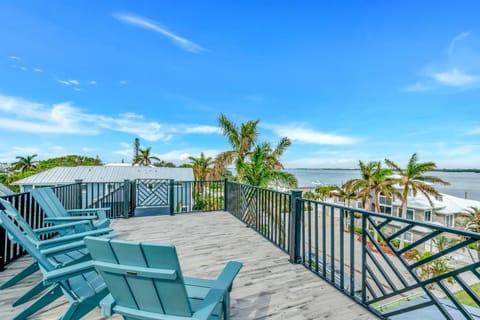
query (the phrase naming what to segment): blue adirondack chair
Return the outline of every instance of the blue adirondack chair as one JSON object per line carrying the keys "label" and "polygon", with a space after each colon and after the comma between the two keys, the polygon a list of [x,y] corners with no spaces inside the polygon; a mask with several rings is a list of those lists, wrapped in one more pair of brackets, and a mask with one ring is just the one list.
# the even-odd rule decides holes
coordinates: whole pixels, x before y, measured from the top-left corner
{"label": "blue adirondack chair", "polygon": [[79,319],[99,305],[99,302],[109,293],[103,280],[94,269],[92,260],[65,266],[53,263],[46,251],[52,251],[56,248],[51,248],[44,250],[39,249],[15,223],[6,213],[0,202],[0,225],[6,230],[10,237],[23,247],[35,260],[38,264],[43,275],[43,280],[46,285],[52,285],[49,289],[30,305],[12,319],[19,320],[27,319],[30,316],[59,298],[63,296],[69,301],[69,305],[67,309],[60,319],[67,320],[71,319],[75,320]]}
{"label": "blue adirondack chair", "polygon": [[111,208],[96,208],[82,209],[66,210],[51,188],[47,187],[30,190],[32,196],[42,209],[47,217],[44,221],[56,224],[74,221],[87,220],[91,221],[92,227],[97,228],[104,228],[110,226],[110,220],[107,218],[106,213]]}
{"label": "blue adirondack chair", "polygon": [[85,241],[90,252],[96,269],[104,279],[111,293],[100,303],[103,315],[110,316],[116,313],[122,315],[125,319],[160,320],[167,320],[194,319],[201,320],[222,318],[229,320],[230,300],[229,296],[233,281],[243,265],[239,262],[228,262],[221,274],[216,280],[209,280],[183,277],[175,247],[169,244],[153,244],[86,237]]}
{"label": "blue adirondack chair", "polygon": [[[12,204],[4,199],[0,199],[0,204],[3,208],[1,214],[15,222],[18,227],[28,238],[32,244],[47,255],[55,266],[64,266],[89,260],[91,259],[82,239],[87,236],[100,236],[111,237],[115,236],[111,228],[98,229],[80,233],[75,232],[75,228],[89,223],[88,221],[81,221],[63,224],[58,226],[54,226],[36,229],[32,229],[28,223],[20,214]],[[28,266],[1,285],[0,289],[8,288],[37,271],[39,267],[37,262],[34,262]],[[26,302],[49,286],[41,281],[16,300],[12,306],[16,306]],[[45,240],[41,240],[41,235],[55,233],[63,231],[64,235]]]}

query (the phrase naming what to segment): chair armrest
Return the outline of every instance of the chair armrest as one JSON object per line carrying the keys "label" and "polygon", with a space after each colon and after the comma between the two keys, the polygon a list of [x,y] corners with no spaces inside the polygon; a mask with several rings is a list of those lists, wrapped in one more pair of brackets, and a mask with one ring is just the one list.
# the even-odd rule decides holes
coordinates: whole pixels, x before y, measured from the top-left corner
{"label": "chair armrest", "polygon": [[232,285],[233,281],[243,265],[242,263],[234,261],[229,261],[221,273],[215,281],[214,285],[213,283],[213,288],[219,289],[222,290],[230,290],[230,289]]}
{"label": "chair armrest", "polygon": [[103,208],[94,208],[80,209],[76,209],[66,210],[67,213],[73,216],[85,214],[88,216],[89,214],[93,214],[97,216],[98,216],[99,219],[107,219],[106,212],[112,209],[105,207]]}
{"label": "chair armrest", "polygon": [[211,289],[199,307],[199,310],[194,313],[193,316],[194,319],[202,320],[206,320],[210,318],[210,316],[213,312],[219,303],[220,303],[227,292],[227,290],[215,289]]}
{"label": "chair armrest", "polygon": [[77,250],[82,249],[86,247],[85,242],[82,240],[78,241],[71,242],[66,244],[53,247],[46,249],[44,249],[40,250],[41,253],[47,255],[45,256],[50,256],[64,253],[74,251],[72,250]]}
{"label": "chair armrest", "polygon": [[74,241],[83,240],[87,236],[97,236],[107,234],[114,230],[110,228],[104,228],[102,229],[97,229],[65,236],[44,240],[40,242],[37,242],[37,248],[42,249],[47,249],[49,246],[58,245]]}
{"label": "chair armrest", "polygon": [[49,285],[61,281],[66,280],[75,276],[94,270],[93,261],[84,262],[72,265],[44,273],[43,281],[45,285]]}
{"label": "chair armrest", "polygon": [[55,232],[62,231],[68,229],[70,229],[74,231],[74,227],[85,225],[91,226],[91,222],[89,221],[84,220],[82,221],[78,221],[69,223],[65,223],[57,225],[47,227],[39,228],[33,230],[35,233],[40,235],[42,234]]}
{"label": "chair armrest", "polygon": [[102,314],[102,315],[107,316],[109,317],[113,315],[112,310],[116,303],[112,295],[110,294],[109,294],[103,298],[100,302],[99,304],[101,308]]}
{"label": "chair armrest", "polygon": [[65,222],[77,221],[88,220],[93,221],[91,220],[95,220],[98,218],[95,216],[71,216],[67,217],[50,217],[44,218],[44,222],[52,222],[50,223],[60,222],[64,223]]}

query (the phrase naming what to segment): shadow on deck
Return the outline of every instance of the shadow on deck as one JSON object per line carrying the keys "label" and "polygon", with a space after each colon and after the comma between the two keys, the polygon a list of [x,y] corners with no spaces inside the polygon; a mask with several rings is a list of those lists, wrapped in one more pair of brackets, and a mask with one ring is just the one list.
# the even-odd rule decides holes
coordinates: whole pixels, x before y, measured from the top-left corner
{"label": "shadow on deck", "polygon": [[[228,260],[237,260],[243,262],[244,266],[235,280],[232,293],[231,312],[232,319],[321,319],[325,318],[340,319],[377,319],[374,315],[300,265],[290,264],[286,254],[241,222],[225,212],[211,212],[207,213],[184,214],[172,216],[156,216],[113,220],[112,225],[119,239],[154,242],[170,242],[176,245],[184,275],[207,278],[215,278]],[[26,286],[32,286],[33,276],[27,280],[1,292],[0,307],[0,319],[10,319],[23,307],[11,308],[11,302],[23,292]],[[36,314],[34,319],[56,319],[65,306],[58,303],[49,309]],[[21,258],[0,275],[0,282],[30,260],[29,258]],[[85,319],[103,319],[98,308],[88,315]]]}

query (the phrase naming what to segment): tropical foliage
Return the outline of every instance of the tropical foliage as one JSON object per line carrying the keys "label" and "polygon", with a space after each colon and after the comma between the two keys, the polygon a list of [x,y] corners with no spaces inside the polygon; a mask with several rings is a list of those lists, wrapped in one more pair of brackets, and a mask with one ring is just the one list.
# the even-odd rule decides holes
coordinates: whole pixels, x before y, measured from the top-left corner
{"label": "tropical foliage", "polygon": [[36,166],[33,160],[38,155],[36,154],[32,154],[34,155],[29,155],[24,157],[22,156],[18,156],[15,158],[19,160],[17,162],[12,163],[13,170],[17,170],[23,173],[29,171],[30,171],[36,168]]}
{"label": "tropical foliage", "polygon": [[272,183],[278,183],[292,187],[297,185],[297,181],[294,175],[283,171],[284,167],[279,159],[291,144],[291,142],[287,137],[283,137],[273,149],[269,143],[261,143],[257,144],[258,136],[257,126],[260,120],[251,120],[238,126],[229,119],[223,113],[219,117],[219,125],[222,129],[223,135],[227,137],[232,149],[221,153],[216,157],[214,166],[212,172],[212,176],[218,178],[225,172],[228,165],[234,164],[236,172],[236,179],[241,182],[245,182],[255,186],[265,187]]}
{"label": "tropical foliage", "polygon": [[347,192],[356,194],[357,198],[361,199],[364,209],[372,191],[374,195],[375,209],[376,212],[380,212],[380,206],[379,199],[380,195],[384,195],[387,199],[391,199],[393,195],[397,193],[394,187],[396,180],[392,178],[393,170],[381,167],[381,162],[373,162],[365,163],[359,160],[359,166],[361,173],[361,177],[347,181],[343,186],[343,187]]}
{"label": "tropical foliage", "polygon": [[18,161],[11,164],[8,173],[0,175],[0,182],[8,186],[15,191],[19,191],[19,187],[11,184],[16,181],[49,169],[60,166],[69,166],[92,165],[102,165],[102,161],[97,157],[95,158],[78,155],[70,155],[42,160],[35,162],[33,160],[37,155],[30,155],[25,157],[17,156]]}
{"label": "tropical foliage", "polygon": [[432,171],[436,169],[436,164],[433,162],[418,162],[418,158],[415,152],[411,157],[405,169],[399,168],[401,167],[391,160],[385,159],[387,165],[398,173],[399,177],[397,181],[403,189],[401,198],[402,200],[400,207],[404,215],[407,205],[407,201],[410,190],[415,197],[419,192],[425,196],[433,208],[433,202],[431,197],[440,198],[440,194],[430,183],[437,183],[445,185],[448,185],[449,183],[437,177],[426,175],[427,172]]}
{"label": "tropical foliage", "polygon": [[161,161],[158,157],[151,155],[151,147],[147,147],[147,148],[138,150],[138,154],[134,157],[133,161],[133,165],[137,164],[141,166],[148,166],[152,165],[152,161]]}
{"label": "tropical foliage", "polygon": [[[464,219],[458,222],[459,226],[466,230],[478,233],[480,232],[480,208],[476,207],[471,207],[466,210],[457,214],[460,217]],[[476,249],[477,253],[477,257],[480,261],[480,243],[477,243]]]}

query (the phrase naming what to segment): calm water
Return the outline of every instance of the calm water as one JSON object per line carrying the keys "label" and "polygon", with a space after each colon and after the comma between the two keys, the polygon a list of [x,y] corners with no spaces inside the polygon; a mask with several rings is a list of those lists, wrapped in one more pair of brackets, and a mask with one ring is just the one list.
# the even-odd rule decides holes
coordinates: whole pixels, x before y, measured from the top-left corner
{"label": "calm water", "polygon": [[[450,183],[449,186],[436,185],[436,189],[443,193],[449,194],[455,196],[464,198],[466,192],[468,199],[480,200],[480,173],[460,172],[432,172],[431,175],[436,176]],[[288,169],[287,171],[291,172],[297,177],[299,187],[313,187],[312,182],[316,181],[326,184],[332,184],[341,185],[345,182],[353,178],[357,178],[361,175],[359,170],[336,170],[314,169]]]}

